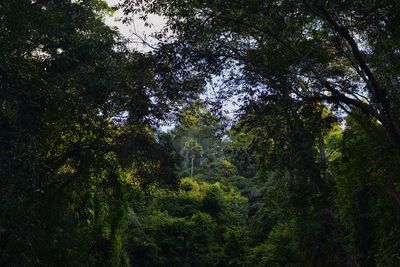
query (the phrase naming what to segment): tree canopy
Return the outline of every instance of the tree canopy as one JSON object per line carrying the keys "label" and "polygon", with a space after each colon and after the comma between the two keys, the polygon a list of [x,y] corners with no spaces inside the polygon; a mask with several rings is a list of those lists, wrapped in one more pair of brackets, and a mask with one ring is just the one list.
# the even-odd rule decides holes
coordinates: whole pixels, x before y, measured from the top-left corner
{"label": "tree canopy", "polygon": [[[121,0],[114,8],[102,0],[18,0],[0,2],[0,266],[223,266],[398,267],[400,262],[400,98],[399,75],[400,7],[398,1],[323,1],[161,0]],[[162,16],[166,21],[165,27],[153,36],[158,42],[149,52],[132,48],[130,39],[105,23],[105,18],[118,10],[123,13],[123,22],[130,28],[134,19],[142,19],[149,26],[152,14]],[[224,111],[224,104],[236,102],[238,107],[231,116]]]}

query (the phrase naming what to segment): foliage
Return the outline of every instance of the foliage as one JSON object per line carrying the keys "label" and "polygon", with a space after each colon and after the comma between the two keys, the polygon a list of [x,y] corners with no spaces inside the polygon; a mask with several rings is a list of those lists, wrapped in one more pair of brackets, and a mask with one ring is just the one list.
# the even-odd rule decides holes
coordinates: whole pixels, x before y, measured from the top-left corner
{"label": "foliage", "polygon": [[[399,235],[400,224],[399,217],[395,214],[399,214],[399,206],[393,202],[393,192],[385,185],[389,182],[394,183],[393,179],[400,170],[398,163],[400,154],[392,147],[388,147],[388,141],[381,138],[383,129],[373,118],[363,116],[358,112],[360,124],[350,117],[346,120],[347,127],[336,144],[337,148],[341,151],[340,157],[332,163],[332,168],[335,174],[335,180],[338,188],[337,203],[340,217],[346,229],[346,237],[352,246],[348,246],[358,258],[361,266],[395,266],[399,259],[399,255],[396,251],[399,246],[398,240],[393,238]],[[368,124],[368,132],[363,128]]]}
{"label": "foliage", "polygon": [[[104,23],[105,16],[117,11],[103,0],[16,0],[0,2],[0,266],[327,266],[373,266],[398,267],[400,260],[400,177],[399,3],[395,1],[257,1],[221,0],[215,1],[121,0],[119,7],[124,13],[126,23],[139,15],[145,22],[151,14],[163,15],[167,22],[165,28],[155,36],[160,43],[149,52],[134,51],[124,37]],[[224,116],[222,100],[236,101],[240,104],[234,117]],[[172,120],[173,128],[166,132],[157,127]],[[213,89],[213,101],[207,98]]]}
{"label": "foliage", "polygon": [[[155,121],[164,116],[163,107],[156,104],[160,100],[153,89],[157,82],[152,58],[129,49],[117,32],[103,23],[103,15],[111,9],[102,1],[34,1],[23,0],[0,2],[0,106],[0,176],[2,185],[0,189],[0,266],[60,266],[95,265],[119,266],[125,264],[124,238],[127,201],[125,195],[126,186],[123,180],[126,170],[133,170],[141,178],[153,173],[172,184],[175,179],[174,170],[167,169],[174,159],[166,144],[155,138],[153,126]],[[178,100],[171,95],[170,101]],[[164,95],[162,102],[167,102]],[[162,156],[161,160],[154,156]]]}
{"label": "foliage", "polygon": [[171,191],[164,189],[154,188],[150,190],[148,198],[145,204],[147,208],[141,215],[141,227],[137,229],[130,235],[133,239],[130,243],[131,248],[130,255],[133,263],[142,266],[238,266],[242,259],[240,254],[231,254],[232,258],[224,257],[224,250],[230,248],[243,249],[235,244],[238,233],[244,225],[246,214],[246,199],[231,187],[218,184],[209,184],[197,181],[191,178],[184,178],[180,182],[178,191]]}

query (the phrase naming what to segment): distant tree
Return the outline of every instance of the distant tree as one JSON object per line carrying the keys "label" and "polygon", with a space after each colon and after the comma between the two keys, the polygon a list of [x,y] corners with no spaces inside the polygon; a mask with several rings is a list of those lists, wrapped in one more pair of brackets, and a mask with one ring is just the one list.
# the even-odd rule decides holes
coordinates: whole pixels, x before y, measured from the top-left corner
{"label": "distant tree", "polygon": [[191,169],[190,176],[193,177],[193,172],[194,162],[195,158],[202,155],[203,151],[203,150],[202,146],[198,143],[196,139],[188,139],[184,144],[183,150],[186,157],[190,159],[191,165]]}
{"label": "distant tree", "polygon": [[[211,184],[197,181],[191,178],[185,178],[180,181],[178,191],[172,191],[153,187],[150,195],[143,204],[146,208],[138,212],[140,224],[137,228],[133,229],[129,236],[129,251],[132,264],[143,266],[242,266],[244,261],[244,254],[246,238],[243,236],[246,210],[246,199],[240,195],[238,191],[231,187],[222,185],[218,183]],[[235,251],[228,251],[228,249],[235,249]]]}

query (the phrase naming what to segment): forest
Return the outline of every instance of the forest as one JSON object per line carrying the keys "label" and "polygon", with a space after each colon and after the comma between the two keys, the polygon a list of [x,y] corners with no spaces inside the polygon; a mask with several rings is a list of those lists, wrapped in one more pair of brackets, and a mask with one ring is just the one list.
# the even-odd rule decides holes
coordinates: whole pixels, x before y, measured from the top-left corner
{"label": "forest", "polygon": [[[121,0],[113,2],[101,0],[0,0],[0,266],[203,267],[399,267],[400,261],[400,0]],[[105,21],[119,12],[123,26],[132,30],[139,21],[153,32],[147,36],[134,32],[130,37]],[[164,25],[156,31],[152,21],[155,17],[162,18]],[[133,39],[147,49],[138,49]]]}

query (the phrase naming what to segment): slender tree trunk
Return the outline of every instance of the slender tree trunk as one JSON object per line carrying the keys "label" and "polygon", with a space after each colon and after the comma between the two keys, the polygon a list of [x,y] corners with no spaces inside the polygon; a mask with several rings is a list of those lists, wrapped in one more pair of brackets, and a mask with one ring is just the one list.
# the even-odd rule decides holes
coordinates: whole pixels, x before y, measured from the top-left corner
{"label": "slender tree trunk", "polygon": [[191,177],[193,177],[193,167],[194,159],[192,156],[191,161]]}
{"label": "slender tree trunk", "polygon": [[322,169],[322,175],[325,182],[328,182],[329,177],[328,170],[328,163],[326,157],[325,149],[324,144],[324,139],[322,134],[320,131],[318,140],[319,142],[320,162]]}
{"label": "slender tree trunk", "polygon": [[185,265],[184,265],[185,267],[188,266],[189,256],[189,241],[187,241],[186,244],[186,254],[185,261]]}

